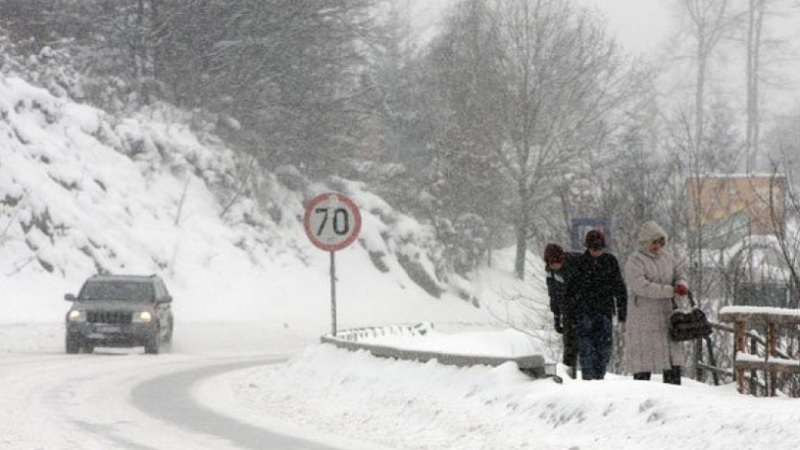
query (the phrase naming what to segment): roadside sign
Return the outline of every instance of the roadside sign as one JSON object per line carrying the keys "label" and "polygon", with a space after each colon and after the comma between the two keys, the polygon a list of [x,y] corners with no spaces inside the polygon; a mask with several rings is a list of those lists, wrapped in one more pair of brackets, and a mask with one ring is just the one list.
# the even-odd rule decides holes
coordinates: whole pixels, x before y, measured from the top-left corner
{"label": "roadside sign", "polygon": [[343,194],[335,193],[324,193],[313,198],[306,206],[304,221],[305,232],[312,243],[317,247],[323,250],[332,252],[343,249],[354,242],[357,238],[361,228],[361,218],[359,210],[353,201]]}
{"label": "roadside sign", "polygon": [[582,217],[580,218],[572,218],[571,223],[570,235],[571,241],[571,250],[581,252],[584,250],[584,239],[589,230],[595,229],[600,231],[604,234],[606,244],[609,248],[613,247],[613,241],[611,221],[607,218]]}
{"label": "roadside sign", "polygon": [[361,218],[359,210],[353,201],[344,195],[337,193],[324,193],[315,197],[307,203],[304,219],[304,226],[307,236],[316,247],[329,252],[330,258],[331,323],[332,335],[336,337],[337,327],[335,251],[345,248],[356,240],[361,228]]}

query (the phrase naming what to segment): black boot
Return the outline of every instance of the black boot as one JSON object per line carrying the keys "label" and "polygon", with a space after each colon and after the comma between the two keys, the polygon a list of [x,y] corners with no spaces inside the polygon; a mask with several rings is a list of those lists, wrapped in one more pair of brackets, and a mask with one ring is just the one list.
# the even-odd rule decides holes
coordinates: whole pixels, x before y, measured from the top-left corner
{"label": "black boot", "polygon": [[681,366],[672,366],[672,368],[667,370],[663,370],[663,382],[668,384],[681,385]]}
{"label": "black boot", "polygon": [[577,377],[577,366],[575,365],[571,366],[567,366],[567,368],[568,376],[572,379],[576,379]]}
{"label": "black boot", "polygon": [[633,374],[633,379],[636,380],[640,380],[647,381],[651,379],[651,372],[638,372]]}

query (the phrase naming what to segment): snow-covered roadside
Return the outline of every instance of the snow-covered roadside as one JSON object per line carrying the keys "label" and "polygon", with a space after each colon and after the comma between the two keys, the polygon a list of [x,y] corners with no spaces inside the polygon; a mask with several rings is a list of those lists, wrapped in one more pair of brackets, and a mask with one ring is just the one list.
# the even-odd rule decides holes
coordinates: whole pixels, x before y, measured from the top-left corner
{"label": "snow-covered roadside", "polygon": [[[684,379],[682,386],[664,385],[656,375],[652,382],[640,382],[613,374],[603,381],[564,380],[562,385],[549,380],[529,380],[512,363],[495,368],[483,367],[462,368],[374,358],[366,352],[348,352],[326,344],[311,345],[285,365],[254,368],[226,374],[207,381],[195,392],[205,405],[251,423],[281,426],[271,418],[282,417],[284,423],[325,434],[346,431],[351,438],[397,449],[590,449],[663,449],[686,448],[728,449],[794,449],[800,441],[800,410],[795,399],[740,396],[732,384],[715,387]],[[508,332],[486,332],[481,339],[484,343],[494,340],[497,347],[508,341]],[[460,341],[465,351],[474,343],[475,332],[468,337],[454,334],[451,349]],[[231,395],[214,395],[227,390]]]}

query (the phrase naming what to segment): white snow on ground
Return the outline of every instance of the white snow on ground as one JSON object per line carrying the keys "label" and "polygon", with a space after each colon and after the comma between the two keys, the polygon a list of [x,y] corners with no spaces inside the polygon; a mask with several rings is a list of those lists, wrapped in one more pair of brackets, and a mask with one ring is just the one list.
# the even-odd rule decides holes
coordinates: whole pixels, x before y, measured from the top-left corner
{"label": "white snow on ground", "polygon": [[[782,398],[757,398],[739,395],[732,385],[714,387],[684,379],[682,386],[664,385],[657,376],[650,382],[633,381],[630,377],[611,375],[604,381],[564,380],[562,385],[549,380],[531,380],[519,372],[513,363],[498,367],[457,368],[438,364],[376,359],[365,352],[352,353],[325,345],[314,345],[297,355],[285,366],[251,369],[213,379],[198,393],[207,403],[256,423],[266,412],[328,432],[347,429],[348,435],[399,449],[658,449],[693,448],[722,449],[795,449],[800,436],[798,400]],[[514,353],[514,347],[525,347],[525,338],[503,331],[452,335],[447,347],[468,352],[476,348],[496,347],[499,353]],[[214,392],[230,392],[236,403],[214,403]]]}

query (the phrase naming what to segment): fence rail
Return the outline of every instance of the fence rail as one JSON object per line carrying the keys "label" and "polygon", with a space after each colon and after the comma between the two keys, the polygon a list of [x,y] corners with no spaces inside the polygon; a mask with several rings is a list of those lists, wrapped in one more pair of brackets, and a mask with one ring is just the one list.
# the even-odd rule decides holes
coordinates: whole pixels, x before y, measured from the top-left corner
{"label": "fence rail", "polygon": [[[780,308],[769,308],[741,306],[723,307],[719,313],[720,320],[724,322],[733,323],[734,345],[734,351],[733,370],[737,384],[737,388],[740,393],[756,393],[751,381],[756,378],[758,372],[763,373],[764,391],[768,396],[775,396],[777,392],[778,373],[789,375],[800,374],[800,360],[791,357],[777,347],[782,328],[797,328],[800,324],[800,310]],[[766,338],[754,337],[754,332],[749,328],[754,325],[763,325],[766,330]],[[750,371],[750,383],[747,383],[746,371]],[[759,352],[756,343],[761,343],[763,351]],[[746,344],[749,337],[750,345]]]}

